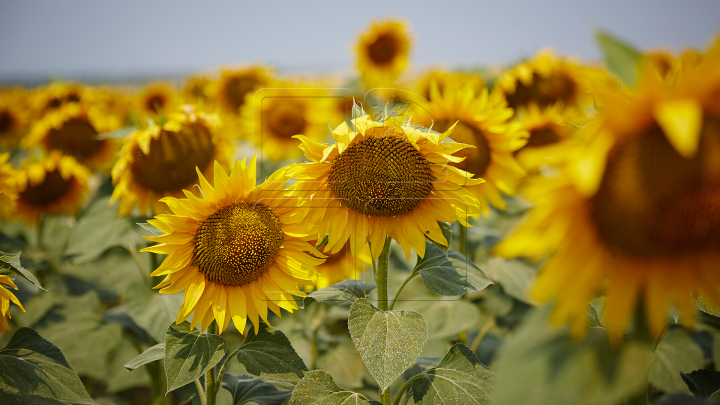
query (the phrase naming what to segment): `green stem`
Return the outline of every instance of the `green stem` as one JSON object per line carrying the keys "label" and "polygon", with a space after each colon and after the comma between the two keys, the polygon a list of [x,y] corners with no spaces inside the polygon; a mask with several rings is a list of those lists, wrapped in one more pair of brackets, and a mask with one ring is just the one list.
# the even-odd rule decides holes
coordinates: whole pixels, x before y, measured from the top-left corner
{"label": "green stem", "polygon": [[389,308],[390,310],[394,309],[395,304],[398,299],[401,292],[408,282],[418,275],[418,273],[412,273],[404,282],[400,287],[395,296]]}
{"label": "green stem", "polygon": [[384,405],[390,405],[390,399],[391,401],[390,394],[390,390],[389,388],[382,392],[381,395],[381,403]]}
{"label": "green stem", "polygon": [[[205,405],[215,405],[216,401],[217,390],[219,386],[216,382],[215,368],[213,367],[207,371],[206,378],[206,385],[205,389],[206,393],[206,400]],[[208,326],[208,334],[218,334],[218,324],[214,321]]]}
{"label": "green stem", "polygon": [[228,356],[221,369],[216,379],[216,385],[219,387],[221,383],[228,364],[232,358],[234,358],[240,350],[240,348],[238,348]]}
{"label": "green stem", "polygon": [[196,382],[195,383],[202,405],[207,405],[205,392],[201,383],[199,379],[194,381]]}
{"label": "green stem", "polygon": [[482,328],[475,337],[470,347],[471,351],[476,352],[478,347],[482,340],[487,334],[496,324],[495,320],[493,319],[488,322],[484,324]]}
{"label": "green stem", "polygon": [[387,311],[388,309],[388,273],[390,249],[392,239],[388,236],[386,236],[385,244],[377,262],[377,278],[378,306],[380,310]]}
{"label": "green stem", "polygon": [[402,386],[397,395],[393,403],[393,405],[399,405],[400,401],[404,394],[408,389],[413,381],[419,378],[427,376],[424,374],[426,373],[421,373],[417,375],[416,375],[410,379]]}

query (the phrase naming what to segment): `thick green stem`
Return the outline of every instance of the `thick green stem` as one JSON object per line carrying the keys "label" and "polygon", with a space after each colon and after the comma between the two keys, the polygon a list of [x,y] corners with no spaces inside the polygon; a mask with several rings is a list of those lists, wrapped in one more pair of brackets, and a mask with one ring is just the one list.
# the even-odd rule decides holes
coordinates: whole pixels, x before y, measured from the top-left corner
{"label": "thick green stem", "polygon": [[410,379],[402,386],[397,395],[393,403],[393,405],[399,405],[400,401],[404,394],[410,387],[412,382],[417,379],[426,376],[424,375],[426,374],[423,373],[416,375]]}
{"label": "thick green stem", "polygon": [[195,381],[196,389],[198,390],[198,394],[201,401],[202,405],[207,405],[205,391],[199,379]]}
{"label": "thick green stem", "polygon": [[381,403],[384,405],[390,405],[390,399],[391,401],[390,394],[390,390],[389,388],[382,392],[381,395]]}
{"label": "thick green stem", "polygon": [[398,299],[401,292],[408,282],[418,275],[418,273],[412,273],[404,282],[400,287],[395,296],[389,308],[390,310],[394,309],[395,304]]}
{"label": "thick green stem", "polygon": [[387,235],[383,249],[377,261],[377,270],[376,279],[377,283],[378,303],[379,310],[388,311],[388,273],[390,249],[392,239]]}
{"label": "thick green stem", "polygon": [[[206,400],[205,405],[215,405],[216,401],[217,390],[219,386],[216,382],[215,368],[213,367],[207,371],[206,376],[206,385],[205,389],[206,393]],[[208,334],[218,334],[218,327],[217,322],[213,321],[208,328]]]}

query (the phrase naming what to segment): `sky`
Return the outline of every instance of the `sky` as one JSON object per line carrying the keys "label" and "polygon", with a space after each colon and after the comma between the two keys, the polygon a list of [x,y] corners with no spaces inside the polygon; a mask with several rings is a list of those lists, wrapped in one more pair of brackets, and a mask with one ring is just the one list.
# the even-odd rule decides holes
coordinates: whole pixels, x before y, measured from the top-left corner
{"label": "sky", "polygon": [[352,73],[353,67],[352,44],[372,20],[390,17],[403,19],[409,23],[413,38],[412,66],[417,69],[438,66],[466,68],[504,64],[530,56],[543,47],[551,47],[560,53],[586,59],[598,59],[600,55],[592,37],[595,29],[604,29],[642,49],[662,47],[677,51],[688,46],[703,48],[720,30],[720,0],[570,0],[520,1],[516,0],[468,1],[296,1],[251,2],[223,0],[194,1],[184,0],[151,1],[143,0],[106,1],[86,0],[51,1],[32,0],[16,1],[0,1],[0,83],[40,81],[55,78],[95,81],[118,81],[141,78],[175,77],[194,71],[250,62],[265,62],[275,66],[283,73]]}

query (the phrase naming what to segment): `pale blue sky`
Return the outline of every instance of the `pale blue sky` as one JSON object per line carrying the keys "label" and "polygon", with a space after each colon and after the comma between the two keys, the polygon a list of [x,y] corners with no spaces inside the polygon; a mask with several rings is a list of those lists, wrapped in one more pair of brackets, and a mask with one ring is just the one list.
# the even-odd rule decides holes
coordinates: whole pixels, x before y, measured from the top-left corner
{"label": "pale blue sky", "polygon": [[593,27],[605,29],[643,48],[663,46],[674,50],[687,46],[704,47],[720,28],[720,0],[647,0],[451,1],[428,2],[422,1],[261,1],[245,2],[225,0],[205,1],[144,1],[140,0],[108,1],[86,0],[79,1],[1,0],[0,5],[0,83],[18,80],[39,80],[49,77],[104,80],[159,76],[174,76],[223,64],[264,61],[290,72],[350,72],[353,60],[349,45],[372,19],[388,16],[401,17],[410,22],[415,41],[412,60],[415,68],[441,64],[462,67],[506,63],[532,54],[543,46],[550,46],[563,53],[585,58],[597,58],[599,53],[592,36]]}

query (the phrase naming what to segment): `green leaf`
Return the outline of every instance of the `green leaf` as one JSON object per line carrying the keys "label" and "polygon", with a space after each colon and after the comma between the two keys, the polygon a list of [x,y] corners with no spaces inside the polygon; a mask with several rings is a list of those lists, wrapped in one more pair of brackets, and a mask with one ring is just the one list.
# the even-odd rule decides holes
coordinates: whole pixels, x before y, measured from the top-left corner
{"label": "green leaf", "polygon": [[46,291],[40,284],[36,277],[21,265],[20,260],[20,252],[13,254],[13,253],[0,252],[0,270],[3,274],[5,272],[1,270],[6,270],[17,274],[24,278],[30,282],[38,288]]}
{"label": "green leaf", "polygon": [[295,381],[301,378],[307,369],[306,365],[293,348],[287,338],[281,331],[261,323],[257,335],[252,328],[247,338],[240,348],[237,356],[238,360],[245,368],[248,373],[258,376],[291,381]]}
{"label": "green leaf", "polygon": [[159,343],[149,348],[126,364],[123,366],[128,370],[134,370],[146,364],[159,360],[163,359],[165,356],[165,343]]}
{"label": "green leaf", "polygon": [[432,297],[428,298],[418,296],[409,301],[401,302],[397,309],[411,309],[420,314],[427,321],[428,339],[449,338],[461,332],[473,329],[481,315],[479,310],[476,305],[464,300],[437,300]]}
{"label": "green leaf", "polygon": [[348,388],[363,388],[363,363],[361,358],[350,339],[345,339],[336,347],[325,352],[320,355],[317,360],[317,368],[324,370],[331,374],[336,382],[341,385]]}
{"label": "green leaf", "polygon": [[603,52],[606,64],[609,70],[623,81],[626,85],[631,87],[635,85],[639,72],[639,68],[642,58],[642,54],[635,48],[629,44],[610,34],[598,29],[595,33],[595,38]]}
{"label": "green leaf", "polygon": [[233,400],[233,405],[243,405],[247,404],[262,405],[280,405],[290,398],[293,389],[293,385],[287,382],[248,376],[235,376],[224,373],[222,381],[222,387],[231,393]]}
{"label": "green leaf", "polygon": [[712,404],[720,404],[720,390],[719,390],[715,392],[706,400]]}
{"label": "green leaf", "polygon": [[711,398],[712,394],[720,390],[720,372],[709,369],[700,369],[689,373],[680,373],[683,380],[694,396],[701,399],[706,399]]}
{"label": "green leaf", "polygon": [[135,230],[129,219],[118,217],[118,205],[108,206],[109,196],[95,201],[82,216],[72,229],[67,243],[66,254],[71,256],[78,255],[72,260],[76,263],[83,263],[93,260],[112,247],[119,246],[135,247],[146,243]]}
{"label": "green leaf", "polygon": [[448,223],[437,221],[443,235],[448,243],[448,246],[443,245],[434,241],[426,236],[426,244],[430,243],[437,247],[446,255],[448,254],[448,247],[450,245],[453,236],[452,225]]}
{"label": "green leaf", "polygon": [[94,403],[86,391],[75,371],[58,348],[43,338],[31,329],[23,327],[17,330],[6,347],[0,350],[0,381],[2,385],[2,390],[11,394],[29,394],[71,403],[90,404]]}
{"label": "green leaf", "polygon": [[588,303],[587,314],[587,319],[589,327],[603,327],[598,314],[594,306],[590,303]]}
{"label": "green leaf", "polygon": [[412,366],[421,353],[427,338],[427,326],[421,315],[413,311],[400,310],[382,311],[372,306],[368,300],[363,298],[358,300],[351,306],[348,326],[353,342],[368,370],[378,383],[382,391],[389,387],[393,381],[407,369]]}
{"label": "green leaf", "polygon": [[183,294],[179,293],[175,294],[161,294],[151,288],[143,282],[138,282],[129,285],[125,294],[123,304],[127,313],[133,320],[136,323],[158,342],[164,341],[166,331],[169,325],[175,322],[178,313],[183,302]]}
{"label": "green leaf", "polygon": [[354,280],[346,280],[332,286],[327,287],[309,294],[310,297],[319,302],[323,302],[335,306],[351,306],[358,298],[367,298],[372,291],[376,288],[376,284],[372,284],[359,280]]}
{"label": "green leaf", "polygon": [[359,104],[353,97],[353,99],[352,116],[351,114],[352,120],[368,115],[367,114]]}
{"label": "green leaf", "polygon": [[425,257],[419,260],[412,272],[420,275],[425,286],[433,293],[444,296],[457,296],[484,289],[492,282],[486,274],[471,261],[457,251],[449,250],[446,256],[435,244],[427,243]]}
{"label": "green leaf", "polygon": [[0,389],[0,404],[7,405],[63,405],[63,403],[52,399],[35,396],[27,394],[10,394],[5,392]]}
{"label": "green leaf", "polygon": [[227,342],[221,336],[202,332],[191,327],[189,322],[184,322],[180,325],[172,324],[167,330],[165,341],[165,370],[167,378],[167,393],[198,379],[224,358],[228,351]]}
{"label": "green leaf", "polygon": [[490,369],[481,364],[476,355],[463,344],[459,343],[454,345],[438,365],[424,373],[423,377],[414,380],[411,384],[414,403],[418,405],[447,404],[445,405],[486,404],[493,403],[493,395],[495,380],[495,375]]}
{"label": "green leaf", "polygon": [[151,224],[149,223],[137,223],[140,227],[149,232],[153,235],[156,236],[161,236],[165,234],[165,232],[161,231]]}
{"label": "green leaf", "polygon": [[652,363],[649,378],[650,383],[666,392],[690,392],[681,377],[680,372],[687,373],[700,368],[704,367],[704,359],[702,349],[695,343],[693,339],[680,329],[671,328],[663,337],[655,350],[655,356]]}
{"label": "green leaf", "polygon": [[114,131],[104,133],[97,135],[97,139],[124,139],[128,135],[138,129],[136,126],[127,126],[118,129]]}
{"label": "green leaf", "polygon": [[510,260],[495,258],[491,258],[487,263],[485,270],[488,276],[495,282],[502,286],[505,293],[514,298],[526,303],[534,303],[530,296],[530,291],[535,282],[537,271],[536,269],[520,260]]}
{"label": "green leaf", "polygon": [[321,370],[317,370],[306,373],[296,386],[292,394],[289,405],[382,405],[375,401],[371,401],[363,395],[350,391],[345,390],[337,385],[333,380],[332,376],[326,372]]}
{"label": "green leaf", "polygon": [[[703,295],[699,295],[697,299],[697,304],[699,309],[708,314],[712,315],[716,317],[720,317],[720,307],[713,306],[711,302],[707,300]],[[718,295],[720,295],[720,288],[716,287],[715,292]]]}

